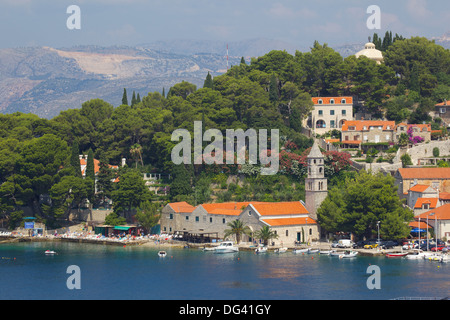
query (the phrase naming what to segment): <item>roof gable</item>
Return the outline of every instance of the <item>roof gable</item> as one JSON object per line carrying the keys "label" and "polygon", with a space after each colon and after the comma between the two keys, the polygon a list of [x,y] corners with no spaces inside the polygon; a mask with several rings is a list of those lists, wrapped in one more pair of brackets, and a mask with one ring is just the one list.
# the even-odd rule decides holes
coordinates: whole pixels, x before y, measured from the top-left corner
{"label": "roof gable", "polygon": [[398,172],[403,179],[450,179],[450,168],[399,168]]}
{"label": "roof gable", "polygon": [[428,220],[434,220],[432,219],[441,220],[450,220],[450,204],[445,204],[445,205],[435,208],[419,215],[415,217],[416,220],[421,219],[426,220],[428,217]]}

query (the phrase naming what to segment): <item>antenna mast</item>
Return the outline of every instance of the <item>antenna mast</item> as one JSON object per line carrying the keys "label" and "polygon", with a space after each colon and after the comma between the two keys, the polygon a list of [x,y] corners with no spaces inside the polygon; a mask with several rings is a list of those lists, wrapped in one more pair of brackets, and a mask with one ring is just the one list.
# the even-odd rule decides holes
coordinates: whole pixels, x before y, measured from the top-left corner
{"label": "antenna mast", "polygon": [[228,50],[228,43],[227,45],[227,72],[229,68],[228,65],[229,67],[228,59],[229,61]]}

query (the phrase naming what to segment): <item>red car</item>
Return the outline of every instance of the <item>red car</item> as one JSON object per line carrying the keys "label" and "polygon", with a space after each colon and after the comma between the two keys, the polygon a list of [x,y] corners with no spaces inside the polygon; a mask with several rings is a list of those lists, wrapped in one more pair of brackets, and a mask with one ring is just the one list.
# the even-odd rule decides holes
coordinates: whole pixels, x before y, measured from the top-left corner
{"label": "red car", "polygon": [[431,251],[437,252],[438,251],[442,251],[442,249],[446,246],[442,245],[438,245],[433,247],[432,246]]}

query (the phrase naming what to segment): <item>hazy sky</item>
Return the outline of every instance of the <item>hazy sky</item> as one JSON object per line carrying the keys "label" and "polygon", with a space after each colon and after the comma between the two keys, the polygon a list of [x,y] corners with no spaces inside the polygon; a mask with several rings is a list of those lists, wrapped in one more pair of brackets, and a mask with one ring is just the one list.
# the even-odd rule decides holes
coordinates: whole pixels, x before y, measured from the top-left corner
{"label": "hazy sky", "polygon": [[[367,42],[368,36],[376,32],[382,36],[387,29],[406,37],[419,36],[433,37],[442,35],[450,30],[450,0],[316,0],[312,1],[292,0],[132,0],[0,0],[0,47],[42,46],[63,47],[84,44],[111,45],[131,45],[169,39],[221,40],[229,42],[255,38],[261,38],[282,40],[298,46],[310,46],[315,39],[321,43],[336,44]],[[70,15],[65,12],[70,5],[78,5],[81,10],[81,30],[69,30],[65,24]],[[381,10],[381,30],[368,30],[366,22],[370,15],[366,12],[369,5],[378,5]]]}

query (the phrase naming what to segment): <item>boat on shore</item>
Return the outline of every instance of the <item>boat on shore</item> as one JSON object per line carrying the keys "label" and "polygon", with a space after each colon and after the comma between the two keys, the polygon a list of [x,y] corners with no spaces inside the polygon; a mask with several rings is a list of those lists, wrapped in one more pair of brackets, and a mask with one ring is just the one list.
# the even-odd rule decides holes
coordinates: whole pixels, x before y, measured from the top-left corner
{"label": "boat on shore", "polygon": [[219,244],[214,251],[214,252],[219,254],[226,253],[234,253],[239,251],[239,248],[235,246],[234,245],[232,241],[224,241]]}
{"label": "boat on shore", "polygon": [[321,251],[318,249],[309,249],[307,253],[310,254],[318,253]]}
{"label": "boat on shore", "polygon": [[273,251],[276,253],[283,253],[287,252],[288,249],[285,247],[281,247],[283,248],[278,248]]}
{"label": "boat on shore", "polygon": [[293,249],[293,253],[307,253],[309,249],[307,248],[305,249]]}

